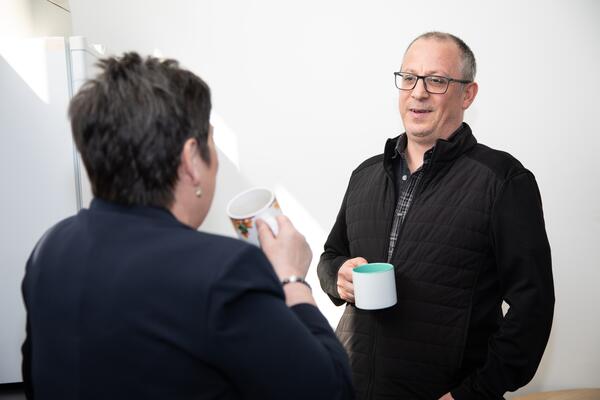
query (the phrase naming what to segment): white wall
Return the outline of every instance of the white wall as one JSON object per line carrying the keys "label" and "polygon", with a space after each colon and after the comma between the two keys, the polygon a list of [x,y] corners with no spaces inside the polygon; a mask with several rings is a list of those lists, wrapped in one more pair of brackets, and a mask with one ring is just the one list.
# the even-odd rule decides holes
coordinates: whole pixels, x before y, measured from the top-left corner
{"label": "white wall", "polygon": [[[136,50],[146,54],[156,51],[177,59],[207,80],[213,91],[216,131],[221,149],[219,186],[212,212],[204,226],[206,230],[234,235],[224,214],[225,202],[235,193],[253,184],[275,187],[283,209],[307,235],[317,259],[340,204],[351,170],[363,159],[382,150],[385,139],[402,131],[396,107],[397,97],[391,73],[399,68],[403,51],[412,38],[427,30],[451,31],[466,40],[478,58],[480,93],[466,117],[480,142],[511,152],[536,174],[544,200],[547,228],[552,247],[557,300],[554,328],[545,357],[534,381],[524,391],[600,386],[600,318],[597,285],[600,280],[599,258],[596,241],[600,234],[600,204],[598,200],[599,134],[596,118],[600,80],[595,77],[600,69],[600,3],[592,0],[476,2],[435,0],[425,3],[398,1],[301,1],[147,0],[71,0],[74,34],[84,35],[116,52]],[[334,326],[341,313],[317,290],[319,305]],[[309,280],[317,287],[314,264]]]}
{"label": "white wall", "polygon": [[[49,36],[66,36],[70,35],[71,29],[70,13],[45,0],[0,0],[0,40],[4,40],[10,38],[19,38]],[[68,10],[68,1],[63,0],[54,2],[64,5]]]}
{"label": "white wall", "polygon": [[[21,347],[25,330],[25,312],[20,292],[20,286],[26,260],[34,245],[45,230],[58,220],[76,212],[72,145],[66,113],[68,100],[66,61],[63,39],[43,40],[29,39],[35,36],[69,36],[71,27],[69,14],[44,0],[0,0],[0,171],[3,190],[0,199],[0,332],[0,383],[21,382]],[[48,76],[48,71],[59,71],[56,75]]]}
{"label": "white wall", "polygon": [[0,38],[9,38],[30,36],[33,31],[33,23],[32,6],[30,1],[16,0],[2,0],[1,7],[2,5],[2,12],[0,15]]}

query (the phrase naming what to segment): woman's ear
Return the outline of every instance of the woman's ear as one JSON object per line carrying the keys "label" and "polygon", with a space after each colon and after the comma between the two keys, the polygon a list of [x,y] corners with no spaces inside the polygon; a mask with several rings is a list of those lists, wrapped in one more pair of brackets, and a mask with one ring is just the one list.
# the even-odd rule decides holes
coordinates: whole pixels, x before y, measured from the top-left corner
{"label": "woman's ear", "polygon": [[201,176],[201,169],[199,164],[201,161],[199,155],[198,143],[196,139],[190,138],[184,144],[181,156],[181,171],[183,175],[181,178],[188,180],[194,187],[200,184]]}

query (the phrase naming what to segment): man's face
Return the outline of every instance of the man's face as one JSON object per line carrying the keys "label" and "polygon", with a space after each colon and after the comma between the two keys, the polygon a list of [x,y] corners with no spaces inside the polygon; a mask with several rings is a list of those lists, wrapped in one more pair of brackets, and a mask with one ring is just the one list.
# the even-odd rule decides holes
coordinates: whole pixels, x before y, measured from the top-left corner
{"label": "man's face", "polygon": [[[438,138],[446,138],[462,124],[464,111],[472,102],[477,91],[477,86],[474,82],[466,86],[452,81],[445,94],[430,94],[425,89],[423,80],[419,79],[415,88],[411,90],[400,90],[399,101],[400,114],[409,139],[418,143],[429,145],[433,145]],[[458,79],[462,79],[460,51],[456,44],[449,40],[421,39],[412,44],[405,55],[402,66],[402,72],[407,72],[417,75],[436,75]]]}

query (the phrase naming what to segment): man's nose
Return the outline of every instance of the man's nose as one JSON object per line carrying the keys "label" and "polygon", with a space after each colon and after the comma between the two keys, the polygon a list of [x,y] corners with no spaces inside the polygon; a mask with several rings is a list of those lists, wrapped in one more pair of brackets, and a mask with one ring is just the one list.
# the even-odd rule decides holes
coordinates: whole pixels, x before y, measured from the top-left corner
{"label": "man's nose", "polygon": [[416,85],[413,89],[411,93],[411,96],[418,99],[426,97],[429,95],[425,87],[425,82],[423,78],[418,78]]}

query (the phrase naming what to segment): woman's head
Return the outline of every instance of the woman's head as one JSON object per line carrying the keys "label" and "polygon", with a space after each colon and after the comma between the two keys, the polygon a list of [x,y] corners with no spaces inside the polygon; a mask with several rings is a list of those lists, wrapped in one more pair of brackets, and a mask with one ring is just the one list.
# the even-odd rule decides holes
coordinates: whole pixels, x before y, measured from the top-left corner
{"label": "woman's head", "polygon": [[86,83],[73,99],[69,108],[73,137],[87,171],[94,195],[105,200],[127,205],[147,205],[170,208],[175,200],[174,190],[180,176],[180,167],[184,145],[191,139],[195,144],[192,149],[207,166],[217,162],[209,133],[209,119],[211,107],[210,90],[206,83],[192,73],[179,67],[175,60],[161,60],[151,57],[143,59],[136,53],[127,53],[119,58],[109,58],[100,61],[101,73],[97,78]]}

